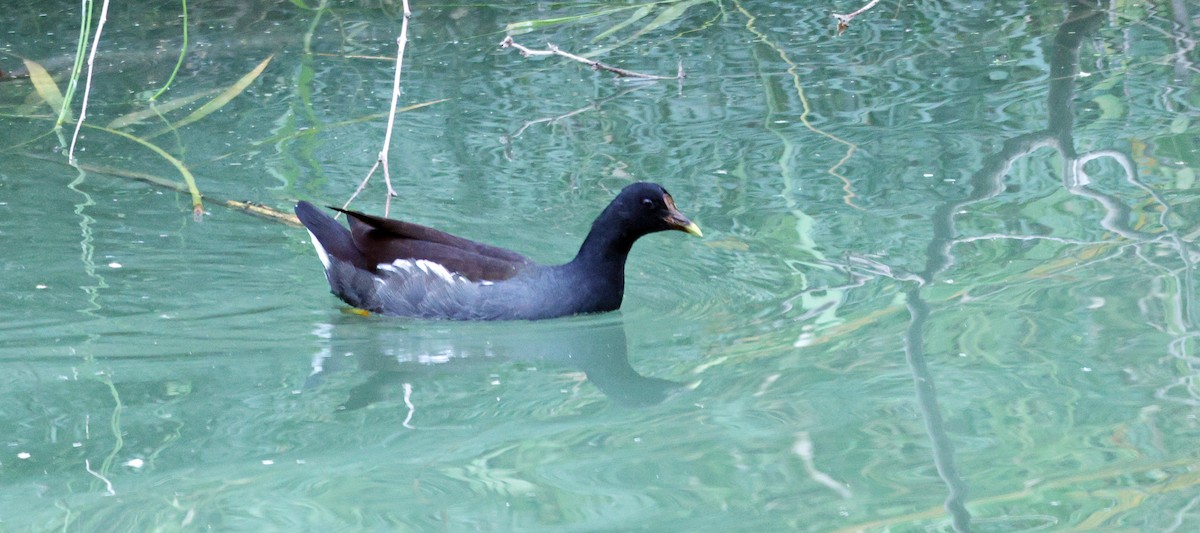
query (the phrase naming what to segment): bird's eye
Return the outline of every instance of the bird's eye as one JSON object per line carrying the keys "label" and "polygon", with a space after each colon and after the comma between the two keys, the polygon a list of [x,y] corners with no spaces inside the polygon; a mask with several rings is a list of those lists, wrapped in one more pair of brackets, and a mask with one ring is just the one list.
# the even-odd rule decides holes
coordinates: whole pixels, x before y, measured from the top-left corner
{"label": "bird's eye", "polygon": [[655,209],[656,207],[655,203],[652,199],[646,198],[642,199],[642,204],[645,208],[650,209]]}

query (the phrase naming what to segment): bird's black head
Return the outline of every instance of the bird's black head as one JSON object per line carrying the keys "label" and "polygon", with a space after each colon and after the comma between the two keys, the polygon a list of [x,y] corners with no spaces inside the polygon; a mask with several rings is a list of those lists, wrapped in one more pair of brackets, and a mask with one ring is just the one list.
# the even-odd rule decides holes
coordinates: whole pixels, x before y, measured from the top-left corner
{"label": "bird's black head", "polygon": [[625,260],[635,241],[647,234],[668,230],[678,230],[697,236],[702,236],[699,227],[678,211],[670,194],[657,183],[638,182],[626,186],[595,220],[589,233],[572,263],[583,266],[588,279],[603,278],[614,282],[616,298],[608,308],[615,309],[619,306]]}
{"label": "bird's black head", "polygon": [[636,238],[649,233],[668,230],[678,230],[697,236],[702,236],[701,230],[677,209],[671,195],[660,185],[648,182],[637,182],[624,187],[598,220],[608,219],[606,223],[620,225],[626,235]]}

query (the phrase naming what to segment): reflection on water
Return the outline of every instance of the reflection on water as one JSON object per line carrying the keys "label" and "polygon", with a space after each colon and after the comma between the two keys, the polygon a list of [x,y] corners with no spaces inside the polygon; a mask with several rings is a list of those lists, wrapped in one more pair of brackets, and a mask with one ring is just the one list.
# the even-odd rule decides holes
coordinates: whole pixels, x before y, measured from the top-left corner
{"label": "reflection on water", "polygon": [[[180,180],[176,168],[143,144],[101,128],[83,128],[81,161],[121,172],[82,174],[62,162],[51,109],[28,78],[0,84],[0,414],[0,530],[694,530],[701,531],[1200,530],[1196,408],[1200,403],[1195,267],[1200,213],[1196,8],[1187,2],[879,3],[835,38],[831,14],[809,3],[735,0],[594,6],[580,3],[415,5],[400,105],[429,104],[397,115],[391,163],[396,215],[518,250],[546,264],[567,260],[614,191],[635,178],[663,182],[707,230],[705,240],[640,242],[630,258],[622,313],[536,323],[460,324],[342,315],[321,276],[303,232],[214,205],[201,224],[191,221],[189,197],[127,176]],[[94,79],[89,124],[132,135],[171,154],[191,170],[204,194],[288,208],[299,199],[340,205],[374,162],[385,132],[398,19],[394,4],[247,3],[216,0],[189,6],[190,48],[179,75],[155,105],[147,101],[174,68],[183,18],[114,2]],[[0,70],[33,58],[73,57],[79,4],[61,0],[10,6]],[[549,42],[630,70],[671,73],[681,59],[688,77],[680,82],[629,84],[555,57],[528,58],[496,48],[510,22],[532,48]],[[191,116],[272,53],[270,65],[236,97],[185,127],[167,128]],[[373,183],[355,207],[381,213],[385,198]]]}
{"label": "reflection on water", "polygon": [[575,369],[583,373],[587,380],[616,404],[631,406],[657,405],[682,387],[682,383],[640,375],[629,363],[624,320],[618,314],[614,317],[574,319],[550,326],[530,323],[514,325],[460,324],[437,325],[420,321],[407,324],[397,319],[383,319],[401,323],[395,326],[372,320],[364,324],[363,317],[349,317],[339,322],[318,324],[313,332],[324,344],[312,359],[312,372],[305,384],[305,389],[319,391],[321,383],[330,372],[356,371],[367,375],[362,383],[351,389],[345,402],[338,409],[352,410],[368,406],[401,390],[405,390],[405,405],[412,406],[409,396],[414,385],[448,373],[486,373],[494,362],[482,363],[473,359],[496,359]]}
{"label": "reflection on water", "polygon": [[[933,227],[925,268],[919,273],[920,284],[904,293],[911,321],[905,335],[905,353],[915,388],[917,404],[924,420],[937,473],[947,487],[945,506],[956,532],[970,531],[972,517],[965,504],[968,493],[968,486],[957,464],[952,440],[948,434],[937,396],[935,380],[928,367],[925,336],[930,309],[921,289],[935,282],[940,275],[955,262],[953,248],[959,236],[954,221],[970,205],[995,197],[1003,192],[1005,174],[1017,158],[1029,155],[1036,146],[1054,143],[1067,160],[1066,166],[1073,167],[1074,141],[1071,135],[1073,93],[1074,81],[1078,73],[1079,46],[1098,26],[1102,19],[1102,13],[1089,3],[1072,2],[1072,9],[1057,33],[1051,53],[1051,72],[1048,102],[1050,126],[1042,132],[1022,135],[1004,142],[1004,151],[985,159],[983,167],[972,175],[966,197],[945,202],[935,208],[931,220]],[[1000,238],[1020,238],[1020,236],[1005,236]]]}

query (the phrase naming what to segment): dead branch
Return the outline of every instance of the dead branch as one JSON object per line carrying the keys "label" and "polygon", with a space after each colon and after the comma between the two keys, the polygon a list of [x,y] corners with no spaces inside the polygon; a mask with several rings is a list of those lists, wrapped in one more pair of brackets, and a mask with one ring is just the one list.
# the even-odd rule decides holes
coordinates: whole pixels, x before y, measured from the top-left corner
{"label": "dead branch", "polygon": [[547,50],[534,50],[514,42],[511,36],[506,36],[500,43],[500,48],[513,48],[519,51],[524,57],[537,56],[546,56],[555,55],[588,65],[594,70],[601,70],[613,73],[619,77],[624,77],[654,80],[673,79],[682,79],[686,76],[680,62],[676,76],[664,76],[642,73],[611,66],[598,61],[585,58],[562,50],[555,45],[547,43]]}
{"label": "dead branch", "polygon": [[831,15],[837,20],[837,34],[840,35],[848,28],[849,24],[854,18],[875,6],[881,0],[871,0],[871,1],[859,9],[849,14],[835,14]]}
{"label": "dead branch", "polygon": [[388,156],[394,124],[400,90],[400,85],[404,53],[406,48],[408,24],[411,14],[407,0],[402,1],[403,14],[400,34],[397,40],[397,53],[390,107],[384,141],[376,161],[364,179],[343,206],[344,210],[366,186],[370,179],[378,168],[382,167],[387,192],[385,203],[384,216],[388,215],[391,199],[397,195],[391,183],[388,161]]}
{"label": "dead branch", "polygon": [[504,157],[509,160],[513,160],[511,146],[512,140],[520,136],[526,129],[537,124],[548,123],[553,124],[574,116],[590,111],[600,109],[601,106],[610,101],[620,98],[629,93],[640,90],[649,86],[644,84],[640,84],[632,86],[613,95],[597,101],[592,102],[587,105],[563,114],[531,120],[526,122],[512,134],[503,135],[499,138],[504,147]]}

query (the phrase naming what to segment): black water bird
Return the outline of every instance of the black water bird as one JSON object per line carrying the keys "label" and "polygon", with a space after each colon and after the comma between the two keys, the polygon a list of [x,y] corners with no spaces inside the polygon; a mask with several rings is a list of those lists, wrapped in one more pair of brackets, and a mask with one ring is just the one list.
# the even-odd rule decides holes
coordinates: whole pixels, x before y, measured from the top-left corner
{"label": "black water bird", "polygon": [[626,186],[597,218],[574,259],[561,265],[542,265],[509,250],[469,240],[421,225],[331,207],[349,216],[349,230],[309,202],[300,201],[294,211],[309,232],[334,294],[355,308],[383,314],[426,318],[464,320],[533,320],[619,309],[624,295],[624,264],[634,242],[646,234],[673,229],[701,236],[700,228],[676,209],[672,196],[658,184],[641,182]]}

